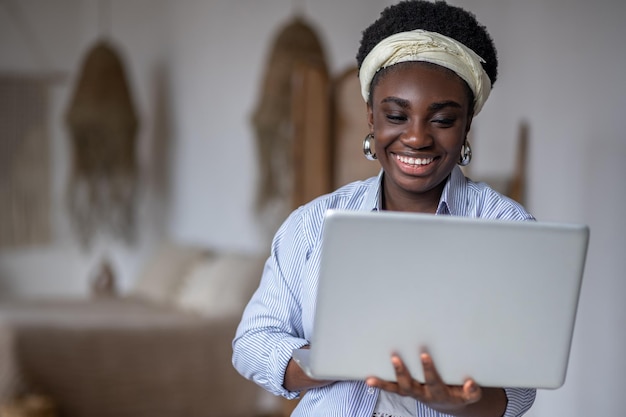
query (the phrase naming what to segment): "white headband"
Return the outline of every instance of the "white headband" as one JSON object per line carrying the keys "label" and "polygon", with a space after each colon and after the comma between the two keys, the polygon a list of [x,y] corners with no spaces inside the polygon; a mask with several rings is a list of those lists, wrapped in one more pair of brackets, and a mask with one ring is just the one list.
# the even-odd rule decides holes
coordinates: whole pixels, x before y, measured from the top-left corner
{"label": "white headband", "polygon": [[468,84],[475,97],[474,108],[474,114],[478,114],[489,95],[491,90],[491,81],[481,65],[484,60],[468,47],[453,39],[438,33],[421,30],[415,30],[395,34],[386,38],[377,44],[364,59],[359,74],[363,99],[367,102],[369,97],[371,83],[377,71],[401,62],[416,61],[430,62],[452,70]]}

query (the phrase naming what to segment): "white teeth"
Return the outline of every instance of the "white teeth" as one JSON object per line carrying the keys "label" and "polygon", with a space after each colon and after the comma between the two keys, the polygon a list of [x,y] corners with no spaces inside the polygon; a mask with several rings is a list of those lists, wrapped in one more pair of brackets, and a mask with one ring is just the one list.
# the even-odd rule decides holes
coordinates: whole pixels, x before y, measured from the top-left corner
{"label": "white teeth", "polygon": [[396,157],[400,162],[411,165],[425,165],[430,164],[433,160],[435,158],[419,158],[407,157],[399,155],[396,155]]}

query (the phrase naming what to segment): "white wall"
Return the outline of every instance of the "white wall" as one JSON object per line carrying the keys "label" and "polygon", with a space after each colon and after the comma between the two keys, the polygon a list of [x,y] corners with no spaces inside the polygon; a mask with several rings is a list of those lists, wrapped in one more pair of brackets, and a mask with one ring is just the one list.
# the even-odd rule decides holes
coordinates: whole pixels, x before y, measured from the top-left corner
{"label": "white wall", "polygon": [[[500,52],[500,77],[482,114],[476,119],[473,170],[477,176],[508,175],[513,162],[518,123],[524,118],[531,124],[528,208],[541,220],[584,222],[591,226],[591,242],[566,386],[556,391],[540,391],[531,417],[623,415],[626,399],[621,393],[626,387],[626,308],[622,300],[626,290],[626,221],[620,210],[626,205],[626,164],[626,141],[622,114],[626,108],[626,84],[622,76],[626,63],[625,2],[608,0],[460,0],[452,2],[470,8],[489,29]],[[150,143],[170,136],[171,178],[169,208],[152,175],[147,175],[147,187],[142,201],[141,242],[137,248],[114,247],[113,255],[125,288],[131,284],[142,261],[162,234],[211,246],[263,250],[267,243],[251,210],[257,165],[249,119],[254,106],[269,44],[277,28],[291,15],[291,0],[190,0],[176,1],[133,0],[113,2],[113,33],[126,53],[143,121],[142,140],[149,152]],[[22,295],[85,294],[87,274],[97,261],[96,253],[82,254],[70,233],[60,197],[56,196],[54,218],[56,238],[50,247],[0,253],[0,288]],[[75,76],[81,54],[96,35],[96,0],[19,0],[19,4],[51,56],[51,67]],[[361,31],[389,1],[361,0],[307,0],[305,13],[316,26],[325,44],[332,70],[337,74],[353,62]],[[61,192],[66,174],[67,152],[65,133],[59,119],[67,102],[71,81],[53,86],[54,190]],[[36,65],[0,8],[0,69],[36,70]]]}

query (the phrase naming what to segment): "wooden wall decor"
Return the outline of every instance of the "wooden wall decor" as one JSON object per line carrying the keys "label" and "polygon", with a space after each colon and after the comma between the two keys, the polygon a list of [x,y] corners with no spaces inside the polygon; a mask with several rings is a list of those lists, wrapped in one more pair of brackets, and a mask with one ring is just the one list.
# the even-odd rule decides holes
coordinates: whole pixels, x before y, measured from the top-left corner
{"label": "wooden wall decor", "polygon": [[505,193],[511,198],[523,205],[526,205],[526,177],[528,152],[529,130],[529,126],[526,121],[522,121],[519,126],[517,142],[516,158],[514,170]]}
{"label": "wooden wall decor", "polygon": [[[527,183],[527,166],[529,139],[529,132],[530,128],[528,122],[522,121],[518,124],[518,129],[514,159],[514,164],[511,172],[501,175],[481,176],[475,175],[472,168],[472,164],[462,168],[465,175],[475,181],[485,182],[492,188],[498,192],[518,202],[523,205],[526,205]],[[469,139],[475,152],[479,153],[480,150],[478,141],[474,139],[473,131],[470,131],[470,135]]]}
{"label": "wooden wall decor", "polygon": [[298,64],[294,73],[293,84],[292,115],[293,125],[293,152],[292,163],[294,167],[293,185],[291,195],[291,207],[296,208],[323,194],[328,193],[333,188],[333,148],[330,135],[329,84],[327,69],[323,65]]}
{"label": "wooden wall decor", "polygon": [[367,160],[364,156],[362,149],[362,141],[369,132],[367,121],[367,107],[361,95],[360,84],[358,77],[358,69],[354,67],[348,69],[335,80],[333,89],[333,121],[332,140],[334,144],[334,165],[333,188],[337,188],[355,180],[362,180],[378,174],[380,169],[380,164],[376,161]]}
{"label": "wooden wall decor", "polygon": [[8,75],[2,75],[0,79],[0,248],[18,248],[49,243],[51,239],[51,190],[50,147],[48,133],[48,80],[43,78]]}

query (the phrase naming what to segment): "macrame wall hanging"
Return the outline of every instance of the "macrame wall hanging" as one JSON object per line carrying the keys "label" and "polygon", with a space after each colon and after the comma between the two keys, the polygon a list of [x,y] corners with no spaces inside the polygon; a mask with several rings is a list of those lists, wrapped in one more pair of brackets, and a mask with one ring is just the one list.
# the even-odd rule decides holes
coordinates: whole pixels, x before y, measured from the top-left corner
{"label": "macrame wall hanging", "polygon": [[[312,108],[311,100],[320,104],[312,106],[328,108],[327,94],[323,81],[327,74],[327,67],[322,45],[313,28],[301,16],[296,16],[279,30],[272,44],[270,54],[267,62],[260,96],[253,117],[260,168],[260,172],[256,203],[257,212],[266,217],[262,223],[271,229],[297,204],[293,199],[303,195],[302,188],[306,182],[306,177],[297,161],[303,161],[312,155],[306,153],[310,147],[302,143],[306,134],[311,135],[302,124],[308,116],[322,112],[319,108]],[[323,151],[325,138],[319,138],[317,150]],[[305,84],[311,81],[317,85],[315,92]],[[309,94],[299,94],[295,89],[305,92]],[[321,102],[319,96],[324,96]]]}
{"label": "macrame wall hanging", "polygon": [[72,223],[82,244],[88,247],[99,233],[104,233],[116,239],[132,243],[135,230],[134,217],[137,183],[136,135],[138,128],[138,120],[120,55],[111,43],[101,39],[87,53],[66,116],[71,142],[72,161],[67,188],[67,200]]}

